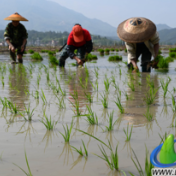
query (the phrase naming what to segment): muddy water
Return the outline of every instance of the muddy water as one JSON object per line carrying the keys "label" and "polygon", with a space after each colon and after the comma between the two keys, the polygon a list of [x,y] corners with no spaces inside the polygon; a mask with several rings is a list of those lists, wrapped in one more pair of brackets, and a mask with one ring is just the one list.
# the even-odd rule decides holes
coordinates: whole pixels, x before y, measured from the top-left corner
{"label": "muddy water", "polygon": [[[163,92],[161,88],[159,89],[154,104],[150,106],[150,110],[154,117],[153,122],[148,122],[144,115],[147,109],[144,99],[148,90],[146,78],[149,74],[147,73],[141,73],[141,75],[133,74],[129,76],[126,66],[123,62],[107,62],[108,56],[100,57],[97,52],[99,60],[95,63],[86,63],[89,72],[89,76],[86,80],[86,69],[69,66],[73,61],[68,58],[65,69],[61,69],[49,66],[47,55],[43,55],[44,59],[42,62],[31,62],[29,55],[25,55],[23,67],[9,64],[10,60],[8,55],[0,55],[1,66],[0,73],[4,75],[4,87],[0,81],[0,98],[5,97],[17,105],[20,112],[24,111],[24,105],[30,104],[31,110],[35,108],[32,122],[25,121],[21,115],[13,115],[9,110],[4,109],[0,102],[0,155],[2,151],[2,157],[0,160],[0,175],[4,176],[21,175],[25,175],[22,171],[12,163],[15,163],[27,172],[27,166],[25,160],[25,150],[33,176],[49,176],[67,175],[71,176],[110,175],[115,176],[121,174],[110,170],[104,161],[93,154],[101,155],[99,148],[100,143],[94,139],[76,130],[80,129],[95,136],[107,144],[109,139],[114,149],[118,143],[119,169],[128,173],[128,170],[138,176],[137,171],[131,159],[133,157],[132,150],[133,149],[144,169],[145,162],[145,144],[150,154],[154,148],[159,145],[161,140],[159,134],[162,136],[166,133],[172,133],[176,136],[175,128],[170,127],[174,117],[171,107],[171,96],[168,92],[165,100],[163,97]],[[114,76],[121,92],[121,100],[125,110],[125,114],[121,115],[115,103],[118,92],[111,83],[109,91],[106,96],[108,97],[108,108],[104,109],[101,103],[101,96],[105,90],[104,83],[105,75],[108,79]],[[71,102],[75,103],[72,97],[74,90],[78,90],[78,98],[82,115],[87,114],[86,105],[90,105],[98,117],[99,125],[90,126],[84,116],[76,117]],[[151,77],[154,82],[156,87],[160,86],[160,79],[166,79],[169,75],[172,80],[169,86],[169,90],[175,95],[173,88],[175,85],[175,74],[176,62],[170,64],[169,72],[159,72],[154,70],[150,73]],[[59,109],[58,101],[49,84],[53,83],[56,86],[56,75],[62,88],[66,93],[64,100],[66,105],[66,109]],[[73,119],[73,129],[69,145],[65,143],[63,138],[59,132],[64,133],[63,125],[70,124]],[[53,131],[47,131],[45,127],[40,121],[44,116],[44,112],[49,117],[58,122]],[[82,145],[81,138],[85,142],[89,155],[87,159],[79,156],[79,154],[72,150],[71,145],[79,149]],[[116,121],[113,131],[109,132],[103,131],[108,125],[108,114],[114,111],[114,121]],[[126,138],[123,129],[126,129],[128,124],[133,127],[132,136],[130,142],[125,142]],[[93,99],[93,103],[88,103],[84,92],[90,93]],[[42,89],[48,101],[44,104],[41,98]],[[128,83],[133,82],[135,85],[135,92],[128,87]],[[39,100],[34,98],[34,94],[37,89],[40,93]],[[97,79],[94,72],[95,67],[99,67],[99,75]],[[123,61],[127,61],[126,53],[120,52],[123,57]],[[96,80],[98,81],[98,92],[94,88]],[[79,77],[82,77],[82,82],[85,88],[79,84]],[[41,77],[39,85],[37,83],[37,76]],[[50,72],[48,81],[46,72]],[[125,93],[128,94],[129,100],[126,99]],[[105,147],[107,154],[109,150]],[[62,96],[59,92],[57,96]],[[168,53],[163,54],[168,55]]]}

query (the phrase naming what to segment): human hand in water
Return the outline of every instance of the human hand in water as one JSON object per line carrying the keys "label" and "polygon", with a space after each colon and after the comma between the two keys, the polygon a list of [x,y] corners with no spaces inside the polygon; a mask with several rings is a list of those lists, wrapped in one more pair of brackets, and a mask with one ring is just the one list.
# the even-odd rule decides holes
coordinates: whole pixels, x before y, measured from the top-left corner
{"label": "human hand in water", "polygon": [[15,47],[13,45],[9,45],[9,50],[12,50],[10,51],[15,52]]}

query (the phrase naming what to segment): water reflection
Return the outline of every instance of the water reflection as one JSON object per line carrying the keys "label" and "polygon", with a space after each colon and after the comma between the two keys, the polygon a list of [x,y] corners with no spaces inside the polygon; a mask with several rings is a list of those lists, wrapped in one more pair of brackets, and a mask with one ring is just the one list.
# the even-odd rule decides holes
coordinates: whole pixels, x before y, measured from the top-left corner
{"label": "water reflection", "polygon": [[[129,123],[134,125],[135,126],[144,126],[148,121],[144,116],[145,112],[146,114],[147,106],[145,101],[146,95],[147,97],[146,93],[148,92],[149,88],[147,81],[147,79],[150,76],[150,80],[153,81],[155,89],[159,87],[158,78],[158,76],[156,75],[148,75],[150,74],[145,73],[141,73],[141,75],[135,74],[131,74],[128,80],[128,84],[130,85],[134,85],[135,90],[133,92],[128,86],[128,95],[131,96],[131,95],[135,98],[131,101],[132,100],[127,100],[126,103],[126,109],[125,107],[126,114],[124,115],[124,119],[128,121],[129,121]],[[157,112],[158,106],[156,106],[158,102],[159,95],[157,91],[155,101],[155,105],[151,105],[149,109],[150,109],[150,113],[155,117]]]}
{"label": "water reflection", "polygon": [[44,142],[46,142],[44,150],[45,151],[49,144],[49,143],[52,144],[53,138],[58,137],[58,135],[56,131],[46,130],[46,132],[41,142],[40,143],[40,144]]}
{"label": "water reflection", "polygon": [[61,70],[63,74],[62,78],[64,77],[65,81],[66,79],[68,84],[69,98],[70,103],[73,107],[72,103],[75,104],[75,99],[73,98],[76,98],[79,104],[79,109],[82,114],[84,110],[84,109],[88,103],[88,101],[86,95],[86,94],[90,94],[88,95],[92,96],[92,86],[91,82],[92,78],[91,76],[91,72],[90,71],[88,75],[88,73],[86,68],[78,68],[76,71],[63,69]]}
{"label": "water reflection", "polygon": [[[69,169],[71,170],[77,165],[82,162],[83,159],[84,161],[83,171],[84,171],[87,161],[87,157],[81,156],[79,156],[73,163],[71,168]],[[79,167],[79,169],[80,169],[80,168]]]}
{"label": "water reflection", "polygon": [[30,89],[29,88],[29,81],[27,72],[25,66],[24,66],[20,64],[12,64],[10,69],[9,82],[9,95],[12,102],[16,103],[17,107],[19,106],[21,109],[21,107],[24,108],[23,106],[24,102],[28,100],[28,94],[26,94],[26,90]]}
{"label": "water reflection", "polygon": [[37,132],[34,128],[32,122],[24,122],[17,133],[16,134],[16,135],[21,134],[25,134],[25,141],[27,138],[27,136],[29,136],[29,140],[32,144],[32,141],[31,134],[36,134]]}
{"label": "water reflection", "polygon": [[69,164],[70,154],[72,157],[73,162],[74,160],[73,152],[71,146],[67,143],[65,143],[62,151],[59,157],[60,158],[61,158],[63,154],[64,156],[63,155],[64,159],[63,164],[66,165],[64,164],[68,165]]}

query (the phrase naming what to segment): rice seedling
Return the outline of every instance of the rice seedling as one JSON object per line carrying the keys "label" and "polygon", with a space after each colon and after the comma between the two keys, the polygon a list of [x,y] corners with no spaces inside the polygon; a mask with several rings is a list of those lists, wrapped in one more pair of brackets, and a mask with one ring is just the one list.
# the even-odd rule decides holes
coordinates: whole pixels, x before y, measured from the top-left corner
{"label": "rice seedling", "polygon": [[29,103],[27,108],[24,104],[25,110],[25,111],[27,115],[28,118],[26,118],[24,114],[20,113],[23,117],[25,121],[31,121],[32,119],[33,113],[35,109],[34,107],[31,111],[30,109],[30,105]]}
{"label": "rice seedling", "polygon": [[89,103],[92,103],[93,101],[90,93],[88,93],[84,92],[85,95],[87,100],[88,100]]}
{"label": "rice seedling", "polygon": [[152,89],[154,89],[155,85],[154,87],[154,81],[152,80],[151,79],[149,74],[146,79],[147,83],[148,86]]}
{"label": "rice seedling", "polygon": [[169,56],[172,58],[176,58],[176,52],[169,52]]}
{"label": "rice seedling", "polygon": [[125,112],[124,107],[123,107],[120,99],[118,95],[117,97],[117,101],[116,99],[115,103],[119,109],[121,114],[123,114]]}
{"label": "rice seedling", "polygon": [[60,84],[61,83],[57,82],[58,83],[58,87],[59,91],[62,95],[62,96],[66,96],[66,91],[62,89]]}
{"label": "rice seedling", "polygon": [[85,69],[86,77],[89,77],[89,71],[86,65],[85,64]]}
{"label": "rice seedling", "polygon": [[104,81],[105,91],[108,92],[109,92],[109,88],[111,83],[111,81],[106,77]]}
{"label": "rice seedling", "polygon": [[41,76],[42,75],[38,74],[37,79],[37,85],[39,86],[41,78]]}
{"label": "rice seedling", "polygon": [[40,61],[43,60],[42,56],[37,52],[35,52],[32,56],[31,54],[31,58],[34,60]]}
{"label": "rice seedling", "polygon": [[159,61],[157,65],[159,69],[160,68],[164,68],[165,69],[169,67],[169,62],[168,64],[167,58],[166,60],[163,56],[159,55],[158,55],[156,59],[158,59],[158,61]]}
{"label": "rice seedling", "polygon": [[109,156],[106,152],[106,151],[102,145],[101,144],[101,148],[99,145],[99,148],[103,156],[98,156],[100,155],[94,154],[97,156],[105,161],[106,161],[106,162],[111,170],[119,170],[119,162],[117,148],[118,150],[118,144],[116,147],[114,152],[112,148],[112,147],[109,141],[110,154],[110,158]]}
{"label": "rice seedling", "polygon": [[176,92],[176,88],[174,86],[173,88],[173,92]]}
{"label": "rice seedling", "polygon": [[32,93],[32,95],[35,99],[39,99],[39,91],[37,90],[35,90],[35,94]]}
{"label": "rice seedling", "polygon": [[66,128],[63,124],[64,132],[64,134],[60,132],[59,132],[63,137],[65,141],[65,142],[69,142],[72,130],[73,126],[73,120],[70,126],[70,129],[66,123]]}
{"label": "rice seedling", "polygon": [[23,169],[21,167],[14,163],[13,164],[18,167],[22,172],[23,170],[23,173],[27,176],[33,176],[31,171],[27,157],[26,150],[25,153],[25,158],[28,170],[28,173]]}
{"label": "rice seedling", "polygon": [[176,112],[176,103],[175,98],[172,94],[172,108],[173,112]]}
{"label": "rice seedling", "polygon": [[70,99],[69,101],[72,105],[74,109],[73,112],[74,112],[76,116],[80,116],[81,114],[80,108],[79,104],[78,95],[77,91],[74,91],[74,94],[71,94],[72,97],[74,101],[73,103]]}
{"label": "rice seedling", "polygon": [[107,55],[109,55],[110,49],[107,48],[104,50]]}
{"label": "rice seedling", "polygon": [[94,66],[94,71],[96,78],[97,79],[98,79],[99,73],[98,72],[99,68],[97,67],[95,68]]}
{"label": "rice seedling", "polygon": [[[133,149],[132,150],[132,151],[134,155],[134,159],[135,157],[136,161],[134,160],[132,156],[131,155],[131,160],[132,160],[140,176],[150,176],[152,175],[151,171],[154,167],[151,163],[149,158],[149,154],[147,148],[146,149],[146,153],[145,166],[145,170],[144,172],[139,161]],[[131,176],[136,176],[130,172],[129,172]]]}
{"label": "rice seedling", "polygon": [[97,56],[95,55],[93,55],[90,53],[86,55],[85,58],[86,61],[98,60]]}
{"label": "rice seedling", "polygon": [[39,121],[45,126],[47,130],[53,130],[56,125],[58,122],[59,121],[53,122],[55,121],[51,119],[51,114],[49,119],[48,117],[47,117],[45,113],[44,114],[44,118],[41,118],[43,119]]}
{"label": "rice seedling", "polygon": [[114,126],[117,121],[117,119],[113,124],[113,120],[114,112],[113,110],[109,115],[108,113],[109,121],[108,120],[109,125],[107,126],[105,126],[107,131],[112,131],[114,128]]}
{"label": "rice seedling", "polygon": [[164,79],[161,79],[160,82],[162,88],[164,92],[164,96],[163,94],[164,98],[165,98],[168,91],[168,86],[171,81],[171,79],[169,76],[165,83]]}
{"label": "rice seedling", "polygon": [[153,114],[150,113],[149,107],[147,107],[147,110],[145,114],[144,115],[148,121],[152,121],[153,119]]}
{"label": "rice seedling", "polygon": [[41,98],[44,104],[48,103],[47,102],[46,97],[42,89],[41,90]]}
{"label": "rice seedling", "polygon": [[129,132],[129,124],[128,122],[127,129],[126,131],[123,127],[123,130],[126,136],[126,141],[130,141],[132,133],[133,125],[131,126],[131,130]]}
{"label": "rice seedling", "polygon": [[167,57],[166,60],[168,63],[173,62],[174,62],[175,58],[171,57]]}
{"label": "rice seedling", "polygon": [[58,98],[59,103],[56,104],[58,104],[60,109],[62,109],[66,108],[65,101],[64,103],[64,98],[62,97],[58,97],[56,94],[57,100]]}
{"label": "rice seedling", "polygon": [[48,55],[51,56],[55,55],[57,53],[54,51],[48,51]]}
{"label": "rice seedling", "polygon": [[147,105],[149,105],[153,104],[154,100],[155,100],[156,96],[157,93],[159,88],[150,88],[146,95],[145,99],[144,99]]}
{"label": "rice seedling", "polygon": [[162,137],[159,133],[160,139],[161,139],[160,144],[161,144],[162,142],[163,144],[166,139],[168,135],[166,131],[165,133]]}
{"label": "rice seedling", "polygon": [[124,94],[126,98],[127,101],[129,98],[128,94],[125,90]]}
{"label": "rice seedling", "polygon": [[121,77],[122,73],[120,67],[119,70],[119,74]]}
{"label": "rice seedling", "polygon": [[59,63],[59,62],[55,56],[51,55],[49,57],[49,62],[53,65],[58,65]]}
{"label": "rice seedling", "polygon": [[8,106],[11,112],[15,114],[19,113],[18,112],[18,110],[16,106],[16,103],[14,104],[8,100],[7,104],[8,102]]}
{"label": "rice seedling", "polygon": [[28,50],[28,53],[33,54],[34,52],[34,50],[30,50],[32,49]]}
{"label": "rice seedling", "polygon": [[108,59],[108,61],[122,61],[122,56],[116,55],[112,56],[111,55]]}
{"label": "rice seedling", "polygon": [[48,83],[50,80],[50,75],[48,70],[46,77]]}
{"label": "rice seedling", "polygon": [[129,88],[133,91],[135,91],[134,83],[131,81],[127,83]]}
{"label": "rice seedling", "polygon": [[113,52],[116,50],[113,48],[109,49]]}
{"label": "rice seedling", "polygon": [[176,48],[171,48],[170,47],[169,52],[176,52]]}
{"label": "rice seedling", "polygon": [[103,96],[102,94],[100,94],[102,98],[101,101],[104,108],[108,108],[108,102],[106,94],[104,92]]}
{"label": "rice seedling", "polygon": [[[74,150],[82,156],[84,155],[82,149],[82,147],[79,148],[81,149],[78,149],[73,146],[71,146]],[[81,139],[82,143],[86,157],[88,156],[88,152],[86,148],[85,144],[83,140],[82,141]]]}
{"label": "rice seedling", "polygon": [[102,55],[104,54],[104,49],[98,49],[98,50],[101,56]]}
{"label": "rice seedling", "polygon": [[3,109],[8,107],[8,101],[6,97],[3,99],[0,97],[0,100],[3,106]]}
{"label": "rice seedling", "polygon": [[86,108],[87,106],[88,114],[86,114],[87,120],[86,121],[91,125],[98,125],[98,118],[96,114],[92,111],[91,106],[90,108],[87,104]]}

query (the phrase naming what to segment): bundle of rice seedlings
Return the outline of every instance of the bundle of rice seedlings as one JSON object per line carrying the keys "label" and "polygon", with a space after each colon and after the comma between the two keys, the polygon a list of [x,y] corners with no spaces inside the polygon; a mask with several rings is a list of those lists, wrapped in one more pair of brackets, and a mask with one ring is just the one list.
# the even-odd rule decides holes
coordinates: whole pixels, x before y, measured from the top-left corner
{"label": "bundle of rice seedlings", "polygon": [[43,60],[42,56],[37,52],[35,52],[31,57],[32,59],[37,60]]}
{"label": "bundle of rice seedlings", "polygon": [[108,61],[121,61],[122,60],[122,56],[116,55],[112,56],[111,55],[108,59]]}

